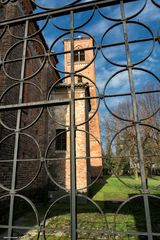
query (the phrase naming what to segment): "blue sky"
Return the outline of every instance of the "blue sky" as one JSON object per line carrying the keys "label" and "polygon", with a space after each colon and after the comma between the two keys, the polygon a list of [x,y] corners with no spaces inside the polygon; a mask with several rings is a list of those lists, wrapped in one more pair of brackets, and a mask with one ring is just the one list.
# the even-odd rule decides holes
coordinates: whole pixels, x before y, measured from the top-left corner
{"label": "blue sky", "polygon": [[[107,20],[107,19],[101,16],[101,14],[108,17],[117,19],[121,18],[120,13],[120,7],[117,5],[100,10],[100,12],[96,11],[90,22],[82,28],[78,29],[79,31],[83,31],[92,35],[98,45],[114,43],[124,40],[123,36],[122,25],[114,26],[117,22]],[[136,40],[144,38],[152,38],[152,32],[155,37],[160,31],[160,8],[158,8],[149,0],[148,0],[143,12],[136,17],[131,19],[131,21],[137,21],[138,23],[143,22],[143,26],[136,23],[127,24],[127,28],[129,36],[129,40]],[[159,64],[160,52],[159,42],[148,41],[150,42],[130,44],[131,60],[133,64],[148,56],[153,47],[152,55],[144,62],[135,66],[145,68],[153,72],[160,78]],[[100,50],[95,61],[96,75],[96,82],[100,92],[103,93],[105,84],[108,80],[115,72],[120,71],[123,67],[114,66],[103,57]],[[61,27],[68,28],[70,27],[70,19],[67,15],[50,20],[43,33],[48,44],[50,47],[57,37],[66,31],[61,31],[55,28],[54,23]],[[107,87],[105,93],[108,94],[114,93],[115,94],[130,92],[127,72],[123,71],[115,76],[110,82]],[[148,91],[153,85],[160,90],[160,84],[154,77],[143,71],[137,70],[133,71],[135,82],[136,91],[147,89]],[[107,58],[115,63],[122,64],[126,64],[125,50],[124,46],[116,46],[118,47],[104,49],[103,53]],[[126,17],[132,16],[142,8],[145,2],[144,0],[139,0],[133,3],[125,3]],[[36,3],[48,8],[62,7],[65,4],[71,3],[71,1],[65,0],[58,1],[44,0],[36,0]],[[79,13],[75,15],[75,26],[77,27],[84,23],[93,13],[93,11],[89,11],[84,13]],[[105,122],[108,114],[102,100],[100,107],[100,116],[103,131],[105,127]],[[110,108],[114,110],[120,102],[125,101],[126,97],[122,98],[108,99],[107,101]],[[63,51],[63,39],[69,37],[69,34],[64,35],[51,50],[54,51]],[[58,56],[59,62],[58,68],[63,70],[63,60],[62,56]],[[112,25],[113,27],[106,35],[105,33]],[[78,33],[74,36],[83,35]],[[160,4],[159,0],[155,1]],[[102,37],[104,34],[103,40],[102,42]],[[44,11],[39,9],[38,11]],[[151,32],[147,29],[151,29]],[[83,2],[88,2],[84,0]]]}
{"label": "blue sky", "polygon": [[[73,0],[62,0],[58,1],[54,0],[33,0],[33,2],[34,2],[38,5],[43,7],[44,8],[50,8],[63,7],[65,5],[72,4],[70,3],[77,2],[79,1]],[[85,2],[89,2],[92,0],[82,0],[78,3],[83,2],[83,3]]]}

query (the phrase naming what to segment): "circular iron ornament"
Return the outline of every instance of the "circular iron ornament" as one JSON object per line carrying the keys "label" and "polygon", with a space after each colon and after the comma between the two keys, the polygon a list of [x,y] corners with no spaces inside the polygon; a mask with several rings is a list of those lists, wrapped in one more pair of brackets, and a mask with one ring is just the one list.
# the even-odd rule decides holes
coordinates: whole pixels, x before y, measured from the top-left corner
{"label": "circular iron ornament", "polygon": [[[34,77],[35,76],[39,73],[44,66],[44,65],[46,61],[46,51],[44,45],[38,40],[34,39],[30,38],[32,39],[27,40],[27,43],[31,42],[32,44],[36,43],[36,44],[38,43],[43,52],[44,53],[40,54],[39,58],[42,58],[43,56],[43,60],[40,67],[32,74],[28,76],[23,78],[24,79],[20,78],[16,78],[7,73],[7,70],[5,69],[5,65],[11,64],[17,62],[22,62],[23,59],[21,58],[9,60],[7,62],[7,58],[10,53],[19,45],[24,43],[25,40],[21,41],[20,41],[17,43],[16,43],[10,48],[9,49],[6,53],[3,60],[3,70],[6,76],[13,80],[18,81],[22,81],[27,80]],[[26,56],[25,61],[28,60],[26,59],[31,60],[35,58],[33,57],[29,57],[27,58]],[[39,56],[35,57],[38,58],[38,57]]]}
{"label": "circular iron ornament", "polygon": [[[32,2],[38,7],[44,10],[48,10],[60,8],[60,7],[56,7],[58,8],[54,7],[46,7],[42,5],[37,3],[37,0],[31,0],[31,2]],[[72,1],[74,0],[70,1],[72,0],[68,1],[70,3],[64,4],[62,2],[62,6],[61,7],[65,7],[68,6],[73,5],[80,2],[82,0],[76,0]],[[49,0],[53,2],[56,0]]]}
{"label": "circular iron ornament", "polygon": [[[77,196],[85,199],[96,207],[101,215],[103,216],[105,225],[105,229],[106,231],[109,227],[108,226],[108,222],[106,216],[103,211],[101,207],[94,201],[89,197],[87,195],[77,194]],[[107,239],[109,240],[110,238],[109,233],[107,237],[109,237]]]}
{"label": "circular iron ornament", "polygon": [[[129,119],[123,118],[114,113],[109,107],[107,103],[107,97],[104,98],[104,104],[109,112],[115,117],[121,120],[129,122],[133,122],[133,119]],[[127,73],[128,69],[126,68],[124,69],[123,69],[113,74],[109,79],[105,85],[103,93],[104,97],[105,96],[105,92],[107,88],[109,83],[111,82],[113,78],[119,74],[120,74],[126,71]],[[153,77],[159,82],[157,83],[160,83],[160,79],[153,73],[150,71],[146,69],[137,67],[133,67],[132,69],[133,71],[136,70],[148,73],[149,74]],[[157,109],[149,116],[145,118],[141,118],[140,121],[144,121],[151,118],[152,117],[160,110],[160,106],[157,106]],[[131,96],[131,93],[127,93],[122,96]],[[144,91],[142,92],[147,94],[147,91]],[[128,80],[129,82],[129,79]]]}
{"label": "circular iron ornament", "polygon": [[[61,189],[66,190],[64,191],[68,192],[71,190],[65,187],[64,187],[55,180],[50,172],[49,166],[47,166],[47,162],[52,161],[52,157],[51,160],[47,158],[50,148],[55,141],[56,141],[57,137],[58,137],[64,133],[70,133],[70,130],[64,130],[64,131],[56,135],[49,143],[46,150],[45,155],[45,168],[48,175],[52,182]],[[102,174],[103,168],[103,166],[100,167],[102,168],[99,171],[99,173],[95,179],[89,184],[85,187],[81,188],[77,188],[77,191],[85,190],[85,189],[89,188],[93,185],[95,184]],[[100,147],[102,153],[103,152],[101,144],[99,140],[92,134],[84,130],[78,129],[77,128],[76,133],[79,132],[85,133],[85,135],[88,134],[88,136],[92,137],[97,143]],[[76,159],[86,159],[86,156],[76,156]],[[104,158],[103,157],[103,153],[101,156],[97,156],[95,157],[96,159],[101,157],[102,158],[102,166],[103,165]],[[70,156],[67,158],[64,157],[63,160],[65,160],[66,162],[67,159],[70,160]],[[57,157],[56,161],[61,161],[62,159],[61,157],[60,160]],[[90,159],[95,158],[91,156]]]}
{"label": "circular iron ornament", "polygon": [[[116,233],[116,220],[122,208],[126,205],[133,200],[143,198],[143,202],[144,200],[144,196],[146,195],[148,199],[149,198],[153,198],[159,200],[160,200],[160,197],[150,194],[146,194],[146,192],[145,195],[141,194],[136,195],[132,197],[131,197],[122,203],[118,208],[114,216],[113,225],[113,232],[115,231]],[[144,234],[147,232],[141,232],[141,234],[144,233]],[[144,214],[145,212],[145,206],[144,208]],[[116,239],[115,236],[114,239]],[[130,230],[129,232],[131,233]],[[127,236],[127,231],[126,234]],[[134,231],[133,232],[134,234]],[[124,233],[125,235],[125,232]]]}
{"label": "circular iron ornament", "polygon": [[[47,240],[46,233],[47,224],[47,220],[49,217],[50,212],[51,212],[53,207],[62,200],[63,201],[65,202],[64,198],[65,200],[66,198],[70,199],[70,195],[68,194],[66,194],[62,196],[53,202],[49,207],[45,214],[43,222],[43,236],[45,240]],[[76,195],[78,199],[81,198],[86,200],[94,206],[103,217],[104,221],[105,229],[108,229],[108,224],[107,219],[103,211],[98,204],[93,201],[92,199],[85,195],[80,194],[76,194]],[[52,230],[54,233],[54,230],[56,230],[56,228],[54,229],[55,228],[51,228],[48,230]],[[68,232],[66,228],[65,231],[66,232],[70,233],[70,229],[69,227]],[[62,231],[64,230],[61,229],[57,229]],[[88,203],[87,204],[88,206]]]}
{"label": "circular iron ornament", "polygon": [[2,4],[6,4],[10,2],[16,2],[18,0],[0,0],[1,5]]}
{"label": "circular iron ornament", "polygon": [[[154,129],[155,130],[159,133],[160,133],[160,128],[158,128],[152,125],[146,124],[140,124],[140,126],[142,126]],[[158,185],[154,187],[154,186],[148,188],[155,190],[160,189],[160,184]]]}
{"label": "circular iron ornament", "polygon": [[[31,181],[29,182],[24,186],[20,188],[16,189],[15,188],[15,192],[18,192],[23,190],[30,186],[35,180],[38,176],[40,172],[42,167],[42,163],[41,159],[42,159],[41,151],[40,147],[38,143],[33,136],[30,135],[26,133],[19,133],[20,136],[24,136],[30,138],[34,143],[37,147],[38,152],[39,154],[39,158],[36,159],[37,162],[39,162],[39,166],[37,171],[35,175]],[[5,137],[0,141],[0,145],[9,138],[16,135],[15,133],[12,133],[10,134]],[[8,188],[1,184],[0,183],[0,187],[6,191],[10,192],[12,190]],[[23,160],[18,160],[18,158],[16,162],[22,162],[23,164]],[[14,163],[14,158],[12,162]],[[24,160],[27,161],[27,159]]]}
{"label": "circular iron ornament", "polygon": [[[18,199],[16,198],[20,199],[19,202],[23,200],[27,203],[28,203],[31,208],[32,209],[35,216],[36,222],[37,222],[37,226],[33,226],[37,229],[37,237],[36,239],[38,240],[40,236],[40,222],[37,209],[33,202],[28,198],[25,196],[19,194],[15,194],[14,197],[14,198]],[[6,195],[0,196],[0,200],[4,200],[2,199],[6,200],[4,199],[9,198],[12,196],[8,194]],[[24,227],[24,230],[28,229],[26,228],[28,227],[23,226],[20,226],[20,229],[23,230],[23,227]],[[16,225],[12,226],[11,225],[12,229],[16,228],[14,229],[18,229],[18,226],[14,226]],[[0,228],[2,229],[4,229],[2,228],[6,229],[6,225],[4,225],[4,228],[2,224]]]}
{"label": "circular iron ornament", "polygon": [[[133,125],[129,125],[119,130],[113,137],[109,145],[109,156],[111,156],[111,152],[112,146],[114,144],[112,144],[118,135],[124,131],[130,128],[135,128],[135,125],[131,124]],[[135,187],[127,183],[124,183],[126,182],[122,180],[120,176],[118,176],[114,170],[113,166],[110,165],[110,169],[114,175],[115,175],[118,180],[126,186],[132,189],[134,189],[138,190],[142,192],[142,190],[141,186],[139,187],[137,187],[139,186]],[[148,127],[157,131],[160,132],[160,129],[159,129],[154,126],[148,125],[149,124],[144,124],[140,123],[142,124],[138,124],[143,127]],[[147,188],[152,189],[156,190],[159,189],[160,185],[159,185],[155,187],[149,187]],[[108,166],[107,160],[108,159],[104,158],[105,165]],[[113,158],[115,157],[110,157]]]}
{"label": "circular iron ornament", "polygon": [[[144,4],[142,6],[137,12],[130,16],[126,17],[126,20],[129,20],[136,17],[137,16],[143,11],[146,6],[147,2],[147,0],[144,0]],[[117,18],[113,18],[106,16],[98,7],[98,10],[101,16],[108,20],[116,22],[122,21],[122,18],[119,18],[115,19]]]}
{"label": "circular iron ornament", "polygon": [[[58,184],[56,180],[53,179],[55,178],[53,178],[51,173],[50,172],[49,167],[47,165],[47,157],[50,147],[55,140],[56,142],[56,138],[63,134],[64,133],[66,133],[70,131],[68,130],[66,131],[65,129],[64,131],[55,136],[50,142],[48,146],[47,147],[45,154],[45,165],[44,163],[47,174],[53,183],[61,189],[67,191],[69,191],[64,187],[59,184],[59,182]],[[65,158],[64,159],[65,161]]]}
{"label": "circular iron ornament", "polygon": [[1,0],[0,3],[3,4],[7,4],[10,0]]}
{"label": "circular iron ornament", "polygon": [[[84,65],[87,65],[79,69],[74,71],[74,73],[77,73],[82,71],[89,67],[94,61],[96,58],[98,51],[99,47],[96,43],[95,39],[90,34],[83,31],[79,31],[75,30],[74,33],[78,33],[81,34],[86,35],[92,39],[94,43],[94,45],[96,46],[95,49],[96,49],[93,59],[88,63]],[[55,44],[56,44],[61,38],[63,42],[65,36],[70,34],[69,30],[68,32],[64,33],[57,38],[52,44],[50,48],[49,52],[52,52],[52,48],[54,49]],[[58,69],[54,64],[53,66],[53,62],[51,58],[52,58],[52,54],[51,57],[49,54],[49,60],[52,67],[57,71],[61,73],[69,74],[73,73],[69,71],[67,72],[68,71],[63,71],[60,69]],[[62,52],[59,54],[63,55],[68,54],[72,54],[69,51],[67,52]],[[54,55],[58,56],[58,52],[56,55],[56,51]],[[82,49],[78,49],[78,50],[83,50],[83,47]],[[77,49],[73,49],[76,51]],[[86,51],[88,51],[87,49]]]}
{"label": "circular iron ornament", "polygon": [[[53,206],[58,203],[62,200],[70,197],[70,195],[68,194],[66,194],[62,196],[53,202],[49,207],[45,214],[43,222],[43,236],[45,240],[47,240],[46,235],[46,228],[48,216],[50,212],[51,211]],[[70,232],[70,229],[68,229],[68,232]],[[53,230],[54,232],[54,229]]]}
{"label": "circular iron ornament", "polygon": [[[35,118],[31,123],[24,127],[20,128],[20,130],[28,129],[29,128],[35,124],[39,119],[41,116],[43,112],[43,108],[41,108],[39,112]],[[3,99],[8,92],[13,88],[21,84],[19,83],[17,83],[7,88],[3,94],[1,95],[0,100],[0,104],[3,100]],[[43,91],[42,93],[42,89],[35,84],[30,82],[29,83],[27,82],[22,83],[25,85],[31,85],[35,87],[37,89],[38,89],[39,92],[42,97]],[[11,128],[5,124],[1,118],[1,113],[0,116],[0,122],[6,129],[14,131],[17,129]],[[14,110],[17,111],[17,110],[18,109]],[[1,105],[2,107],[2,104]]]}
{"label": "circular iron ornament", "polygon": [[[133,24],[141,26],[148,31],[151,35],[151,36],[153,43],[151,48],[149,52],[146,57],[145,57],[141,60],[138,61],[134,63],[131,64],[134,66],[144,62],[146,60],[150,57],[154,49],[155,43],[155,39],[154,35],[152,31],[148,26],[141,22],[133,21],[128,21],[127,24]],[[121,64],[117,62],[115,62],[109,59],[104,52],[103,47],[103,41],[106,35],[113,29],[118,26],[122,25],[123,23],[121,22],[119,23],[117,23],[108,28],[104,34],[103,35],[101,41],[101,51],[103,56],[107,61],[113,65],[120,67],[127,67],[127,61],[126,64]],[[124,41],[124,45],[125,47],[125,43]]]}
{"label": "circular iron ornament", "polygon": [[160,3],[159,3],[155,0],[151,0],[153,4],[160,8]]}
{"label": "circular iron ornament", "polygon": [[[95,88],[96,90],[96,96],[93,96],[96,97],[97,95],[98,100],[97,102],[97,106],[93,113],[92,114],[86,121],[76,124],[74,125],[76,126],[80,126],[85,124],[91,120],[95,115],[97,112],[99,108],[100,102],[100,98],[98,97],[99,95],[99,90],[96,84],[89,78],[84,75],[80,74],[82,75],[75,74],[74,76],[76,77],[80,77],[79,76],[85,79],[91,83]],[[57,88],[55,87],[62,86],[62,87],[65,86],[62,82],[64,82],[65,79],[70,78],[69,74],[68,76],[62,78],[52,85],[52,86],[49,91],[47,98],[47,99],[49,102],[51,97],[52,91],[53,91]],[[52,119],[57,123],[65,127],[69,127],[71,125],[67,124],[63,124],[62,122],[56,120],[51,112],[50,108],[53,108],[51,107],[47,107],[48,111],[49,114]],[[75,97],[75,102],[78,101],[79,101],[83,100],[84,102],[84,98],[78,98],[77,101]],[[90,87],[89,86],[88,82],[83,83],[81,84],[86,84],[86,87]],[[69,97],[68,100],[70,100]],[[89,97],[88,100],[90,99]],[[56,94],[55,95],[56,97]]]}
{"label": "circular iron ornament", "polygon": [[[92,19],[95,13],[95,8],[94,8],[91,14],[85,22],[84,22],[80,25],[74,28],[74,30],[78,30],[78,29],[83,27],[89,23]],[[56,24],[52,23],[54,27],[62,31],[69,31],[70,30],[70,26],[69,28],[65,28],[61,27]]]}
{"label": "circular iron ornament", "polygon": [[10,25],[8,25],[8,31],[11,36],[17,39],[21,40],[24,39],[22,40],[26,39],[31,38],[38,34],[39,34],[44,30],[48,23],[49,17],[47,17],[43,25],[43,26],[33,33],[29,35],[26,36],[28,37],[23,37],[13,34],[11,30],[10,29]]}

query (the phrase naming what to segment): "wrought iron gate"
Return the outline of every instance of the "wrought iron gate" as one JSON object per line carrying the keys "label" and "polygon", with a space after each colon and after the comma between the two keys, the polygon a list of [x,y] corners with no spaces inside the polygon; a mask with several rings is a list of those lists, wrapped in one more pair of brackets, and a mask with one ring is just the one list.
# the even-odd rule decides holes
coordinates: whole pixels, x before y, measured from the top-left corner
{"label": "wrought iron gate", "polygon": [[[26,1],[6,0],[0,0],[0,15],[1,71],[0,75],[1,103],[0,109],[1,115],[1,138],[0,142],[1,155],[0,159],[1,171],[0,181],[1,193],[1,217],[0,228],[2,232],[3,239],[64,239],[123,239],[160,239],[159,205],[160,199],[157,194],[151,195],[152,189],[147,172],[151,169],[155,172],[159,171],[159,94],[160,90],[159,83],[159,70],[156,64],[159,64],[158,54],[159,36],[158,23],[160,14],[159,10],[160,4],[158,0],[144,1],[127,0],[69,1],[65,4],[55,1],[43,5],[43,1],[30,0]],[[133,186],[125,183],[117,167],[125,163],[125,175],[132,170],[140,174],[140,181],[135,188],[140,192],[120,204],[114,215],[113,224],[107,223],[107,216],[98,204],[77,188],[76,183],[77,174],[76,169],[78,158],[76,154],[77,147],[76,143],[77,131],[89,134],[80,127],[91,121],[98,111],[100,115],[104,113],[104,108],[101,110],[99,103],[94,113],[84,123],[76,124],[76,116],[75,105],[77,101],[89,101],[95,99],[104,104],[106,110],[112,117],[110,129],[114,121],[121,123],[114,133],[108,134],[110,138],[107,155],[95,157],[103,158],[105,168],[115,174],[119,181],[131,188]],[[55,181],[51,171],[49,161],[56,162],[55,158],[48,153],[57,137],[67,134],[70,133],[70,190]],[[81,71],[88,68],[96,59],[104,65],[111,64],[109,70],[105,69],[103,90],[100,92],[98,84],[94,84],[96,91],[96,96],[75,97],[75,80]],[[51,203],[44,215],[43,221],[40,220],[38,211],[35,204],[29,199],[27,190],[36,192],[36,183],[49,177],[50,181],[65,191],[64,195]],[[125,229],[117,228],[117,219],[125,205],[132,214],[131,206],[142,205],[144,209],[142,216],[146,226],[141,229],[135,229],[129,228]],[[51,137],[50,142],[46,144],[49,138],[46,128],[51,114],[50,108],[70,106],[70,125],[61,127],[63,131]],[[80,50],[89,51],[94,51],[94,59],[79,70],[75,70],[74,55],[75,51],[74,42],[79,36],[92,38],[94,45]],[[36,227],[36,237],[25,234],[33,228],[32,223],[21,224],[24,219],[17,223],[15,219],[21,219],[22,215],[15,211],[16,205],[27,205],[31,208]],[[63,227],[63,222],[57,226],[58,214],[54,224],[49,222],[52,214],[56,213],[56,206],[62,201],[64,207],[68,204],[64,199],[69,198],[69,227]],[[98,210],[99,216],[95,215],[91,225],[85,221],[87,213],[84,214],[82,224],[79,224],[78,214],[79,198],[85,199],[83,208],[90,203]],[[68,99],[50,98],[51,92],[58,83],[63,83],[68,76],[71,80],[70,85],[70,95]],[[118,98],[129,98],[129,115],[124,114],[128,105],[120,105],[122,111],[116,111],[112,104]],[[157,24],[145,24],[147,17],[142,15],[147,6],[154,8],[153,15]],[[70,39],[70,50],[67,52],[55,46],[62,43],[66,37]],[[146,95],[151,96],[154,107],[148,111],[150,107],[144,109],[143,100]],[[70,54],[70,71],[66,71],[64,66],[60,66],[66,54]],[[45,41],[52,32],[56,36],[49,50]],[[102,176],[102,172],[85,188],[89,190]],[[128,82],[127,90],[123,90],[119,84],[126,78]],[[93,22],[92,28],[93,34],[88,33],[87,27]],[[46,30],[51,21],[57,19],[50,28]],[[155,192],[159,189],[159,177],[155,188]],[[92,85],[92,79],[82,76]],[[131,3],[134,7],[132,11],[128,9]],[[137,50],[136,45],[142,43],[141,48]],[[137,88],[138,75],[141,82]],[[95,31],[99,31],[98,36],[94,37]],[[112,87],[116,85],[116,90],[112,92]],[[144,142],[144,132],[148,134]],[[128,147],[124,154],[124,145]],[[139,34],[134,38],[129,35]],[[156,211],[151,207],[156,204]],[[136,211],[135,218],[140,216]],[[123,138],[125,134],[131,138]],[[43,185],[39,192],[47,186]],[[94,141],[100,142],[94,136]],[[107,212],[107,202],[104,206]],[[102,23],[97,25],[100,18]],[[52,127],[56,126],[53,120]],[[31,15],[31,9],[35,11]],[[98,69],[96,74],[100,76]],[[86,160],[91,158],[87,155]],[[53,7],[55,3],[58,7]]]}

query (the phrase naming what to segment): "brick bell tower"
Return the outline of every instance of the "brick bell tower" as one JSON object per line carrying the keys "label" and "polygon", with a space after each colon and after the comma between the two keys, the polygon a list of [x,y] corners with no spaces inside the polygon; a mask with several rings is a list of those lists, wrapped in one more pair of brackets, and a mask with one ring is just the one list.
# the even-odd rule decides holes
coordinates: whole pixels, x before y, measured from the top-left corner
{"label": "brick bell tower", "polygon": [[[82,125],[78,126],[78,129],[84,130],[90,133],[89,136],[87,133],[85,140],[85,147],[81,148],[83,146],[84,138],[82,137],[83,133],[76,138],[76,148],[77,156],[81,155],[82,152],[86,151],[85,155],[86,155],[87,162],[84,161],[82,169],[80,168],[81,173],[79,174],[77,169],[77,185],[84,185],[88,184],[101,174],[102,168],[102,153],[100,145],[98,141],[100,142],[100,127],[99,114],[97,110],[96,112],[97,106],[97,99],[92,99],[88,100],[85,100],[85,105],[83,100],[75,101],[75,112],[76,124],[80,123],[79,119],[84,119],[91,118],[89,122]],[[78,75],[75,77],[75,97],[81,97],[86,96],[95,97],[96,95],[96,88],[94,84],[96,84],[95,68],[94,61],[85,69],[83,68],[86,66],[93,60],[94,56],[94,50],[82,50],[93,47],[93,39],[89,37],[79,37],[74,39],[74,50],[75,48],[74,57],[74,66],[75,70],[84,69],[76,74]],[[70,72],[71,66],[71,57],[70,53],[65,54],[64,64],[65,72]],[[64,40],[64,51],[70,51],[70,40]],[[88,86],[87,94],[82,93],[82,89],[84,86]],[[70,84],[70,78],[66,78],[65,81],[66,84]],[[87,173],[86,180],[84,178],[84,171],[88,172]],[[76,86],[81,86],[81,95],[79,90]],[[79,179],[79,175],[83,177],[83,179]],[[79,169],[78,163],[77,159],[77,167]],[[91,78],[92,82],[88,80]],[[90,117],[94,115],[93,118]],[[82,76],[88,77],[86,78]]]}

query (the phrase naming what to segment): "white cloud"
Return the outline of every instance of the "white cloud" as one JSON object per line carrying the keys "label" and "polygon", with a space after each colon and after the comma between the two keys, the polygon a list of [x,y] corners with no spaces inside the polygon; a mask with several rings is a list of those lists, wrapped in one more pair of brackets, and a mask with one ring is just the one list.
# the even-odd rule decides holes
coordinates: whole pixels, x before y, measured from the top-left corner
{"label": "white cloud", "polygon": [[84,0],[81,2],[90,2],[92,0]]}
{"label": "white cloud", "polygon": [[[97,85],[100,91],[103,92],[104,87],[110,76],[118,70],[121,69],[110,64],[103,58],[102,54],[99,54],[95,62],[96,69],[96,73]],[[95,37],[97,43],[100,44],[102,36],[107,29],[114,23],[102,18],[99,14],[95,14],[95,15],[91,22],[85,26],[82,30],[86,31]],[[146,22],[151,27],[155,28],[159,22],[160,16],[159,9],[154,6],[149,0],[145,9],[135,20]],[[110,83],[109,86],[112,91],[116,91],[118,88],[122,91],[125,91],[128,87],[128,80],[126,72],[123,72],[115,77]],[[152,71],[159,72],[158,65],[159,61],[160,51],[154,51],[150,58],[139,66],[142,66],[152,70]],[[117,61],[123,61],[122,56],[125,57],[124,52],[117,48],[117,50],[109,49],[108,47],[106,53],[110,59]],[[132,53],[132,61],[135,55],[137,60],[141,56],[140,60],[147,53],[148,49],[143,48],[139,45],[131,45]],[[106,35],[106,41],[114,42],[121,41],[123,35],[122,28],[118,27],[113,29],[112,33],[109,35],[110,39],[109,41]],[[131,15],[137,11],[144,1],[135,2],[137,3],[130,3],[126,4],[127,8],[128,15]],[[72,2],[63,0],[59,1],[43,0],[35,0],[42,4],[48,5],[57,6],[57,4],[62,6],[64,4]],[[48,43],[48,45],[51,45],[54,39],[56,32],[52,27],[52,33],[46,31],[46,40]],[[136,76],[137,80],[136,82],[136,86],[139,86],[144,78],[144,73],[139,71]],[[138,38],[143,38],[144,36],[140,30],[135,35],[136,27],[135,29],[133,37]],[[117,9],[111,12],[111,16],[116,16]],[[80,18],[77,14],[77,21],[81,21],[84,20],[84,16]],[[84,0],[81,2],[89,2],[92,0]],[[90,13],[86,13],[88,17]],[[116,101],[113,103],[116,104]],[[156,20],[156,24],[154,23]]]}
{"label": "white cloud", "polygon": [[147,5],[146,6],[146,7],[142,14],[141,15],[141,19],[143,18],[145,23],[146,20],[147,22],[151,21],[151,22],[155,20],[159,20],[160,19],[159,8],[155,7],[155,5],[149,0]]}

